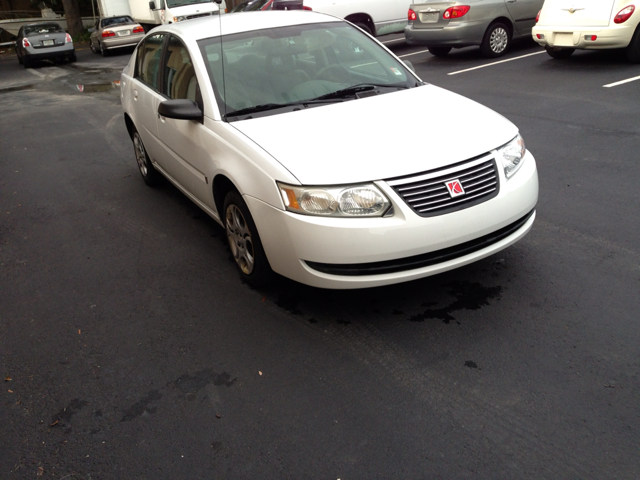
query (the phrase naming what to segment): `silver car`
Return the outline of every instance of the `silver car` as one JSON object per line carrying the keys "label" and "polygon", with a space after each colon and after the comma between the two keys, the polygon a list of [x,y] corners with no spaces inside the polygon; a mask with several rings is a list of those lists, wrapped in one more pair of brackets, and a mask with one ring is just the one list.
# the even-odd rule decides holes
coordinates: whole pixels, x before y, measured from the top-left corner
{"label": "silver car", "polygon": [[19,63],[24,65],[25,68],[31,67],[33,61],[46,60],[61,60],[66,59],[71,62],[75,62],[76,58],[74,45],[71,36],[55,22],[41,22],[22,26],[19,31],[17,36],[15,49]]}
{"label": "silver car", "polygon": [[408,13],[409,24],[405,29],[405,36],[408,44],[427,46],[430,53],[437,56],[445,56],[454,48],[479,45],[482,54],[488,57],[498,57],[505,53],[512,39],[531,36],[532,28],[535,24],[536,16],[542,7],[544,0],[480,0],[452,1],[428,0],[421,3],[411,4]]}
{"label": "silver car", "polygon": [[90,49],[95,53],[101,53],[104,57],[111,51],[117,49],[136,46],[145,35],[143,27],[132,19],[130,16],[123,15],[115,17],[103,18],[96,21],[93,31],[90,38]]}

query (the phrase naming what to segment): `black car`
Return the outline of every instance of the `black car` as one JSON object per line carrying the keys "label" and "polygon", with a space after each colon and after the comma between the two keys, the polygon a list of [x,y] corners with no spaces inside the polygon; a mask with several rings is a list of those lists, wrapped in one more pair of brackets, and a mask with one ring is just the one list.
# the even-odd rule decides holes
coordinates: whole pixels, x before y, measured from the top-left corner
{"label": "black car", "polygon": [[65,59],[71,62],[75,62],[76,58],[74,45],[71,36],[62,29],[58,23],[52,22],[44,22],[25,25],[20,28],[16,41],[16,52],[19,62],[27,68],[31,66],[32,62],[45,59],[54,60],[60,60]]}

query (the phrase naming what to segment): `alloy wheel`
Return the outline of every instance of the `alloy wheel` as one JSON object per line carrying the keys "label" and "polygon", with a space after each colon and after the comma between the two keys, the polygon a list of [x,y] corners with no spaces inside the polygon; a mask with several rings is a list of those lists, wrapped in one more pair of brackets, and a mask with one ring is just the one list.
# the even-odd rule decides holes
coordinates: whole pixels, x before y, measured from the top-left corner
{"label": "alloy wheel", "polygon": [[236,262],[244,274],[250,275],[254,269],[255,261],[254,247],[252,238],[252,234],[242,213],[236,204],[230,204],[227,208],[225,217],[225,225],[229,243],[232,253]]}

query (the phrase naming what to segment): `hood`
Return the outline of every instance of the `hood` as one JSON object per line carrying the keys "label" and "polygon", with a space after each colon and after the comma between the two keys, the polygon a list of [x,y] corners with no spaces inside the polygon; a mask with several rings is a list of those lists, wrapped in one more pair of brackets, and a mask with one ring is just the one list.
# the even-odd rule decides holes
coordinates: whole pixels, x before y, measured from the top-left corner
{"label": "hood", "polygon": [[519,132],[513,124],[497,113],[471,100],[431,85],[303,110],[235,122],[230,124],[255,142],[287,169],[304,185],[321,185],[355,183],[392,178],[433,169],[468,159],[497,148],[511,140]]}

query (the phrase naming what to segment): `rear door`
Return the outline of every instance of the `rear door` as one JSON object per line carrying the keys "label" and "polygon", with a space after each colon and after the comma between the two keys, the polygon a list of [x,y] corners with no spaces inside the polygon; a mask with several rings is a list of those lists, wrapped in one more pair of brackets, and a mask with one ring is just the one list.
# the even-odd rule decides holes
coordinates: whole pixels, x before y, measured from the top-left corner
{"label": "rear door", "polygon": [[611,18],[615,0],[546,0],[540,17],[539,24],[543,26],[603,27],[608,26]]}
{"label": "rear door", "polygon": [[521,35],[525,35],[530,34],[532,29],[535,24],[535,20],[538,13],[543,6],[544,0],[506,0],[506,6],[510,15],[514,22],[517,32]]}

